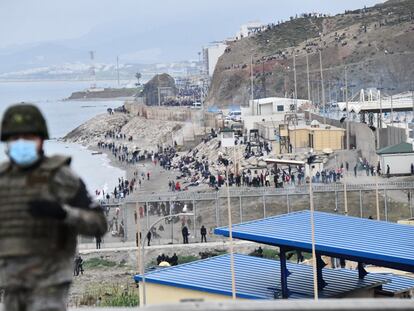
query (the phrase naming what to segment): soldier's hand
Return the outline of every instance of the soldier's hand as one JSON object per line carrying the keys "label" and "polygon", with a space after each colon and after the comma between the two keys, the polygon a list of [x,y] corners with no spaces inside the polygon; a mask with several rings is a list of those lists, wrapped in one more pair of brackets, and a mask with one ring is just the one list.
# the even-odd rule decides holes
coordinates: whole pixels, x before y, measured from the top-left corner
{"label": "soldier's hand", "polygon": [[58,202],[54,201],[46,200],[37,200],[29,202],[29,212],[33,217],[38,218],[48,218],[60,220],[64,220],[66,218],[67,214],[67,213]]}

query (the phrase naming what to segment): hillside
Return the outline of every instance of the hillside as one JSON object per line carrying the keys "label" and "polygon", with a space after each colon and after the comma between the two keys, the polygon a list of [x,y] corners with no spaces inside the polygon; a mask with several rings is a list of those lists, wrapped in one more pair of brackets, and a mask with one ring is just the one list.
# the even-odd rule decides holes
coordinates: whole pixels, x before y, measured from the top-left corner
{"label": "hillside", "polygon": [[229,47],[219,60],[214,73],[207,101],[209,105],[225,106],[232,103],[246,105],[250,97],[251,88],[250,83],[251,59],[253,55],[254,89],[254,98],[273,96],[292,96],[294,87],[293,68],[293,54],[296,53],[296,67],[299,98],[308,98],[306,67],[306,53],[308,53],[310,73],[311,99],[318,104],[321,99],[319,48],[322,52],[326,96],[327,100],[342,100],[341,88],[344,84],[344,66],[347,66],[350,94],[363,88],[374,87],[383,87],[389,93],[396,93],[412,88],[414,75],[413,57],[414,53],[414,0],[394,0],[372,7],[348,12],[334,16],[313,15],[303,14],[284,23],[269,25],[267,30],[241,40],[229,42]]}

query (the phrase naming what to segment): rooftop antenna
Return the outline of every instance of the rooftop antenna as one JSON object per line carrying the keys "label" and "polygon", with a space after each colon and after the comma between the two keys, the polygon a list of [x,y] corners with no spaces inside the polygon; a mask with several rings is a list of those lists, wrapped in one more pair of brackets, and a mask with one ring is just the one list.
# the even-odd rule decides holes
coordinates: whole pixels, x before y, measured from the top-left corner
{"label": "rooftop antenna", "polygon": [[94,61],[95,59],[95,51],[89,51],[91,63],[90,69],[91,79],[92,77],[91,89],[95,89],[96,87],[96,73]]}

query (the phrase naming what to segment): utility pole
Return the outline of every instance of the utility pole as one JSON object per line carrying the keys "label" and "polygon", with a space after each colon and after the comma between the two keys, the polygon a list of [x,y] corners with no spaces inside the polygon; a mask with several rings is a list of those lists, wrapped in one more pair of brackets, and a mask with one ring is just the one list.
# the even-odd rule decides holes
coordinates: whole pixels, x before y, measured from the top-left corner
{"label": "utility pole", "polygon": [[161,106],[161,99],[160,94],[161,96],[160,91],[160,77],[158,73],[157,73],[158,89],[158,106]]}
{"label": "utility pole", "polygon": [[250,71],[251,87],[251,101],[253,101],[254,97],[254,85],[253,68],[253,54],[251,54],[251,64]]}
{"label": "utility pole", "polygon": [[392,127],[394,122],[393,111],[393,97],[392,92],[390,96],[391,104],[391,114],[390,112],[391,120],[391,125]]}
{"label": "utility pole", "polygon": [[298,107],[297,106],[297,85],[296,68],[296,56],[294,52],[293,59],[294,75],[294,94],[295,104],[294,102],[295,108],[295,114],[297,114]]}
{"label": "utility pole", "polygon": [[325,111],[323,120],[324,122],[325,125],[326,123],[326,104],[325,99],[324,82],[323,73],[322,60],[322,56],[321,49],[319,49],[320,67],[321,83],[322,101],[322,105]]}
{"label": "utility pole", "polygon": [[347,72],[347,68],[346,65],[344,69],[345,73],[345,86],[346,112],[346,149],[349,150],[350,150],[350,142],[349,123],[349,110],[348,93],[348,89]]}
{"label": "utility pole", "polygon": [[[310,85],[309,68],[309,64],[308,53],[306,53],[306,57],[307,73],[307,81],[308,93],[309,109],[309,113],[308,120],[311,121],[311,92]],[[413,104],[413,110],[414,108],[414,102]],[[413,117],[414,119],[414,116]]]}
{"label": "utility pole", "polygon": [[380,137],[381,119],[381,114],[379,113],[382,112],[382,105],[380,95],[380,90],[379,92],[378,90],[377,95],[379,98],[378,97],[377,102],[379,99],[380,111],[378,114],[377,112],[377,128],[376,132],[377,140],[376,148],[379,149],[380,149]]}
{"label": "utility pole", "polygon": [[413,112],[412,122],[414,122],[414,89],[412,86],[412,98]]}
{"label": "utility pole", "polygon": [[120,86],[120,82],[119,69],[119,58],[117,55],[117,79],[118,87]]}

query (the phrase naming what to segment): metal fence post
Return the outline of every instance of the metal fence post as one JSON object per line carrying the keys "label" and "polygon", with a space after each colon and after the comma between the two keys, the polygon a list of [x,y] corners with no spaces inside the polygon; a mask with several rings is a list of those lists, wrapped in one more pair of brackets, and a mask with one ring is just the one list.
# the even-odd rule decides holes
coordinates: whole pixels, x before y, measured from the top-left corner
{"label": "metal fence post", "polygon": [[[174,220],[173,222],[173,217],[170,217],[171,231],[171,244],[174,244],[173,235],[174,237],[173,230],[173,226]],[[172,215],[172,203],[170,200],[170,207],[169,205],[170,211],[170,213],[168,214]]]}
{"label": "metal fence post", "polygon": [[287,208],[287,213],[290,213],[290,204],[289,195],[287,192],[286,196]]}
{"label": "metal fence post", "polygon": [[262,196],[263,206],[263,216],[264,214],[263,218],[266,218],[266,200],[265,195]]}
{"label": "metal fence post", "polygon": [[360,213],[360,217],[363,218],[363,212],[362,197],[362,190],[359,190],[359,197]]}
{"label": "metal fence post", "polygon": [[413,216],[413,212],[412,203],[413,199],[412,196],[412,192],[410,189],[409,193],[409,197],[410,199],[409,201],[410,215],[411,219]]}
{"label": "metal fence post", "polygon": [[219,197],[217,193],[216,195],[216,227],[219,227],[219,221],[220,223],[219,216]]}
{"label": "metal fence post", "polygon": [[192,204],[193,202],[193,223],[194,237],[197,238],[197,234],[196,221],[196,202],[193,198]]}
{"label": "metal fence post", "polygon": [[335,210],[333,211],[337,212],[338,210],[338,197],[336,187],[335,190]]}
{"label": "metal fence post", "polygon": [[146,206],[146,231],[150,230],[149,229],[149,203],[147,202],[145,202]]}
{"label": "metal fence post", "polygon": [[239,200],[240,216],[240,223],[244,222],[243,221],[243,215],[242,202],[242,198],[240,194],[239,196]]}
{"label": "metal fence post", "polygon": [[387,195],[385,187],[384,189],[384,201],[385,217],[385,221],[388,221],[388,208]]}

